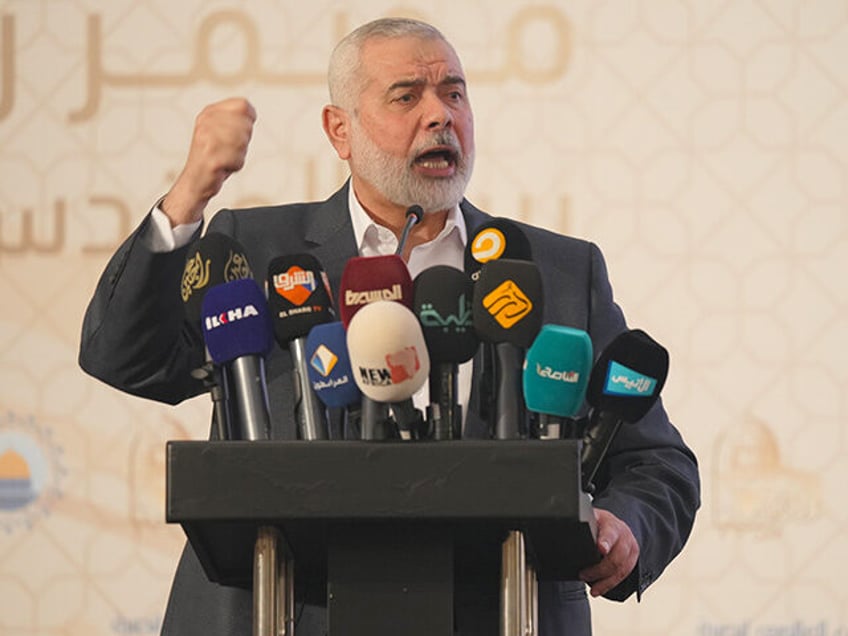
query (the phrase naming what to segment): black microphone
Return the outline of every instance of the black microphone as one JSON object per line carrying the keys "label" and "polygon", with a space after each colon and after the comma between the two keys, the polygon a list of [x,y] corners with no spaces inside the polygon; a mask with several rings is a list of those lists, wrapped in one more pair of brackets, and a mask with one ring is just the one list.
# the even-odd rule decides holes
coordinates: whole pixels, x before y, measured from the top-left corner
{"label": "black microphone", "polygon": [[270,438],[270,422],[268,396],[265,375],[264,359],[273,345],[272,332],[264,293],[253,279],[240,279],[214,286],[207,291],[202,302],[202,324],[206,345],[214,362],[222,366],[227,365],[231,376],[235,409],[235,428],[241,440],[261,440]]}
{"label": "black microphone", "polygon": [[[500,259],[509,259],[525,261],[532,261],[532,251],[528,238],[515,222],[505,218],[494,218],[475,229],[473,235],[467,243],[464,256],[464,270],[475,282],[479,279],[480,271],[485,263]],[[477,362],[477,375],[476,410],[482,419],[488,423],[491,429],[495,428],[496,413],[494,407],[497,398],[496,367],[496,358],[495,345],[490,342],[483,342]]]}
{"label": "black microphone", "polygon": [[439,265],[424,270],[414,279],[413,309],[419,320],[430,356],[431,368],[429,379],[430,405],[427,410],[427,421],[433,438],[437,440],[460,439],[462,432],[462,410],[459,404],[457,383],[458,365],[471,359],[479,347],[479,339],[473,327],[472,301],[474,285],[469,276],[460,270],[449,266]]}
{"label": "black microphone", "polygon": [[[198,339],[202,339],[201,312],[203,298],[210,287],[234,280],[253,277],[244,247],[234,239],[224,234],[210,232],[190,245],[187,256],[181,281],[181,293],[186,321]],[[213,420],[218,439],[227,440],[233,433],[230,400],[231,387],[226,367],[216,365],[212,362],[207,349],[205,354],[207,362],[201,367],[192,371],[192,376],[203,381],[205,387],[210,393],[213,404]]]}
{"label": "black microphone", "polygon": [[618,335],[603,351],[592,369],[587,390],[587,402],[593,407],[584,441],[581,459],[584,491],[591,493],[594,489],[594,480],[599,468],[622,424],[635,422],[642,418],[656,402],[667,378],[669,366],[669,355],[667,350],[642,330],[629,330]]}
{"label": "black microphone", "polygon": [[395,254],[399,256],[402,254],[410,232],[413,226],[420,222],[423,217],[423,210],[420,205],[411,205],[406,212],[406,220]]}
{"label": "black microphone", "polygon": [[314,326],[332,321],[334,316],[329,285],[325,272],[316,258],[308,253],[277,257],[271,261],[268,268],[268,301],[275,338],[280,346],[289,350],[292,359],[295,396],[295,415],[300,437],[305,440],[323,440],[328,438],[328,430],[324,405],[318,398],[309,379],[306,345],[307,336]]}
{"label": "black microphone", "polygon": [[501,259],[507,259],[528,261],[532,260],[532,250],[528,239],[524,232],[513,221],[503,218],[494,218],[476,229],[474,235],[467,243],[464,256],[464,267],[466,272],[474,281],[478,280],[480,271],[486,262]]}
{"label": "black microphone", "polygon": [[494,378],[495,392],[494,434],[497,439],[513,439],[526,436],[526,413],[522,397],[522,371],[525,350],[532,344],[542,326],[543,308],[543,297],[541,275],[536,265],[529,261],[501,259],[484,263],[474,289],[473,310],[474,326],[481,340],[495,344]]}

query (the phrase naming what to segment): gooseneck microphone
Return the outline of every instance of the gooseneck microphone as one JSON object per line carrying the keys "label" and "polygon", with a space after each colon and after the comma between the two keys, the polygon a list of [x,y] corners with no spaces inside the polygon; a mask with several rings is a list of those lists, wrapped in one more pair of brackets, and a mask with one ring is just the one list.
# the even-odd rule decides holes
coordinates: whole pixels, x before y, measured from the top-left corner
{"label": "gooseneck microphone", "polygon": [[494,414],[493,421],[495,439],[517,439],[527,435],[524,402],[521,398],[522,388],[522,372],[525,350],[533,342],[541,327],[543,311],[543,300],[541,276],[537,266],[533,262],[508,259],[502,259],[484,263],[474,289],[473,310],[474,326],[481,340],[494,344]]}
{"label": "gooseneck microphone", "polygon": [[409,234],[413,226],[421,222],[424,212],[420,205],[411,205],[405,213],[406,219],[395,255],[402,255]]}
{"label": "gooseneck microphone", "polygon": [[[203,333],[201,321],[202,300],[209,288],[233,280],[253,278],[244,247],[234,239],[224,234],[210,232],[190,245],[187,256],[181,281],[181,296],[187,323],[198,339],[202,339]],[[206,351],[207,363],[192,372],[192,376],[203,381],[205,388],[209,391],[213,404],[213,418],[217,439],[227,440],[232,434],[229,379],[225,368],[212,363],[208,351]]]}
{"label": "gooseneck microphone", "polygon": [[433,438],[437,440],[460,439],[462,432],[462,410],[458,398],[458,365],[470,360],[479,348],[479,340],[473,326],[472,304],[474,284],[470,277],[462,271],[446,265],[439,265],[424,270],[414,279],[413,309],[418,318],[430,356],[431,366],[429,381],[429,405],[427,409],[427,423]]}
{"label": "gooseneck microphone", "polygon": [[272,332],[264,294],[253,279],[240,279],[214,286],[207,291],[202,302],[202,324],[206,346],[215,364],[227,367],[232,382],[235,428],[239,438],[245,440],[262,440],[270,438],[270,421],[267,388],[265,378],[264,358],[273,346]]}
{"label": "gooseneck microphone", "polygon": [[586,399],[593,408],[585,437],[581,460],[583,479],[583,490],[593,493],[595,476],[601,463],[623,423],[633,423],[644,417],[656,402],[667,378],[669,363],[669,352],[643,331],[637,329],[623,332],[613,339],[600,355],[591,372]]}
{"label": "gooseneck microphone", "polygon": [[300,437],[305,440],[323,440],[329,437],[324,407],[313,389],[308,376],[308,360],[306,352],[306,339],[312,327],[334,320],[334,315],[328,281],[325,272],[316,258],[309,254],[296,254],[274,258],[268,266],[268,303],[271,314],[275,339],[282,348],[288,348],[292,359],[295,396],[295,416]]}
{"label": "gooseneck microphone", "polygon": [[559,325],[545,324],[526,353],[523,375],[523,391],[528,410],[538,414],[536,437],[542,439],[573,438],[575,434],[572,418],[582,406],[592,367],[593,356],[591,339],[585,331]]}
{"label": "gooseneck microphone", "polygon": [[[390,405],[401,437],[406,440],[419,437],[422,419],[420,413],[414,408],[411,398],[424,384],[430,371],[430,361],[424,337],[415,314],[408,308],[400,303],[388,301],[375,301],[360,309],[347,326],[347,344],[355,380],[363,395],[377,403]],[[363,413],[363,439],[383,439],[387,437],[381,429],[387,422],[367,422]]]}

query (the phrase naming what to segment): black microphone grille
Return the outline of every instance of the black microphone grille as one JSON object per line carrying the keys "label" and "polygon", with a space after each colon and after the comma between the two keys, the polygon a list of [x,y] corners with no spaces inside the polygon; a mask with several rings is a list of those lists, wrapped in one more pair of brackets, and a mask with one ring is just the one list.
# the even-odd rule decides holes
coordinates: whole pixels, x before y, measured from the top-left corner
{"label": "black microphone grille", "polygon": [[406,214],[407,219],[411,216],[415,216],[415,223],[420,223],[423,217],[424,213],[423,209],[420,205],[414,204],[407,209]]}

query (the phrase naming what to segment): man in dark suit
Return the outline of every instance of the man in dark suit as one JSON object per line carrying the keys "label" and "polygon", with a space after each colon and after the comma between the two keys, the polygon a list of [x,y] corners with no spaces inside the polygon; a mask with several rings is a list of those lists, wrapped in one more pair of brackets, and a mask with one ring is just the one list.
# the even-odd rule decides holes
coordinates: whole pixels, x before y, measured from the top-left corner
{"label": "man in dark suit", "polygon": [[[245,246],[254,271],[265,272],[271,259],[282,254],[311,252],[327,270],[332,289],[338,289],[343,266],[351,256],[394,252],[410,204],[424,208],[424,218],[412,231],[403,254],[413,274],[438,263],[462,268],[462,253],[470,232],[491,218],[462,198],[474,164],[473,118],[462,66],[453,48],[435,28],[417,21],[386,19],[364,25],[342,40],[330,60],[329,81],[332,104],[323,109],[323,127],[338,156],[349,163],[352,178],[327,201],[243,210],[222,210],[211,221],[208,229],[229,234]],[[174,404],[204,389],[189,373],[203,363],[203,347],[185,323],[179,288],[188,242],[199,234],[205,208],[227,178],[243,166],[256,115],[248,101],[236,97],[208,106],[198,117],[186,165],[171,189],[111,259],[99,283],[84,322],[79,363],[87,372],[126,392]],[[643,420],[622,430],[600,471],[594,500],[601,562],[580,573],[584,582],[553,582],[540,585],[540,634],[591,634],[586,583],[592,594],[620,600],[642,592],[678,553],[688,537],[700,499],[697,462],[658,402]],[[590,243],[521,224],[542,273],[546,321],[587,330],[597,352],[626,327],[622,312],[614,302],[601,251]],[[250,632],[251,592],[209,583],[188,546],[175,576],[163,634],[246,634]],[[267,372],[273,437],[283,439],[295,438],[291,356],[278,348],[267,359]],[[469,380],[465,437],[483,437],[488,434],[476,409],[477,385]],[[325,633],[322,609],[303,607],[297,634],[309,636]]]}

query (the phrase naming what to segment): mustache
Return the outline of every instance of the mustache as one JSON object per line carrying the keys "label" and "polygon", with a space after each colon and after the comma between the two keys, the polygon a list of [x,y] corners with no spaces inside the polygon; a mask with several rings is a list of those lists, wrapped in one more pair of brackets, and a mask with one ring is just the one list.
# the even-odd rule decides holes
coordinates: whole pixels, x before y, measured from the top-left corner
{"label": "mustache", "polygon": [[429,138],[417,146],[413,148],[410,154],[410,162],[413,162],[424,154],[433,150],[446,151],[451,153],[458,162],[464,160],[464,154],[457,138],[453,132],[447,131],[441,131],[434,134]]}

